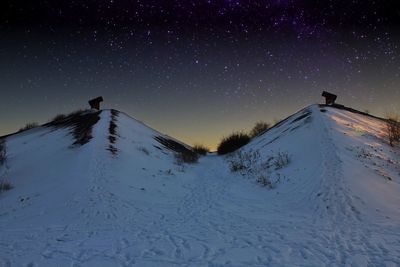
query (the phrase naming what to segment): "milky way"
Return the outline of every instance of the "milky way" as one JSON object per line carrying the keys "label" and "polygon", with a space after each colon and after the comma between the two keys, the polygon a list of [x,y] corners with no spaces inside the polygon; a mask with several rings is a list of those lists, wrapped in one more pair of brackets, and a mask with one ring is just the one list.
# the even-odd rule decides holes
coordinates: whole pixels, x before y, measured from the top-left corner
{"label": "milky way", "polygon": [[248,129],[257,120],[272,121],[284,117],[306,105],[321,101],[320,94],[323,89],[337,93],[339,102],[380,115],[389,109],[399,108],[400,93],[399,84],[400,65],[399,54],[400,10],[395,1],[152,1],[40,1],[8,1],[1,3],[0,84],[1,95],[0,102],[0,134],[9,133],[28,121],[44,122],[52,116],[86,106],[86,99],[103,94],[106,107],[122,110],[162,131],[191,143],[198,142],[214,146],[219,138],[233,130]]}

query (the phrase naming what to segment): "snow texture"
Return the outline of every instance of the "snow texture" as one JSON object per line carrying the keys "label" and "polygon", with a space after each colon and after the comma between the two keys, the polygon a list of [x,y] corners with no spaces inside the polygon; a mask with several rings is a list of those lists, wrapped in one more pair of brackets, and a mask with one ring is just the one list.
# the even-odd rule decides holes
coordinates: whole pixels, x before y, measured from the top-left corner
{"label": "snow texture", "polygon": [[[229,165],[235,155],[221,157],[213,154],[203,157],[195,164],[178,163],[173,151],[167,149],[154,139],[158,136],[167,137],[122,113],[103,110],[92,131],[93,138],[83,146],[70,146],[75,142],[68,129],[42,127],[6,138],[7,163],[0,167],[0,177],[10,182],[15,188],[0,193],[0,266],[400,266],[400,150],[386,144],[383,120],[339,109],[314,105],[297,113],[243,147],[240,153],[259,153],[253,163],[257,168],[250,172],[232,172]],[[286,153],[290,158],[289,164],[277,168],[273,163],[280,153]],[[271,190],[257,183],[257,175],[264,175],[275,183]],[[115,123],[111,134],[109,129],[111,121]]]}

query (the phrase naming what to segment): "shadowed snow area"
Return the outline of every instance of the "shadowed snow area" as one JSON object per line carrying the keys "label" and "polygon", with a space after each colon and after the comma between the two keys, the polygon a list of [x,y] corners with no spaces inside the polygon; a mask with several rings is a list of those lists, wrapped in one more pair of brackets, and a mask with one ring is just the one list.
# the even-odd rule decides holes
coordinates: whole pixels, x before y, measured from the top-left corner
{"label": "shadowed snow area", "polygon": [[[188,165],[176,160],[175,152],[158,140],[173,140],[169,144],[190,150],[187,146],[146,126],[121,112],[104,110],[99,114],[100,118],[93,126],[90,141],[80,146],[72,146],[74,137],[68,127],[62,128],[41,127],[6,138],[7,161],[0,169],[0,177],[5,177],[15,188],[0,193],[0,266],[400,266],[400,149],[390,147],[385,140],[385,124],[383,120],[335,108],[313,105],[297,113],[252,141],[234,155],[222,157],[212,154],[200,158],[198,163]],[[247,172],[232,172],[232,163],[239,154],[255,155]],[[256,181],[261,174],[273,183],[272,188],[262,186]],[[279,155],[288,155],[289,162],[283,165],[275,164]]]}

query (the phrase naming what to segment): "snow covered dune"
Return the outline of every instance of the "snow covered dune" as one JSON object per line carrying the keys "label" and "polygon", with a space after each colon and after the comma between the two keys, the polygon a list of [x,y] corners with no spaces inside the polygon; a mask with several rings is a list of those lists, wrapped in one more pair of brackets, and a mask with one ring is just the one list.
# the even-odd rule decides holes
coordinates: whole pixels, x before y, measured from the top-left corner
{"label": "snow covered dune", "polygon": [[[384,121],[342,109],[313,105],[302,110],[260,136],[232,155],[222,157],[213,154],[200,158],[198,163],[186,164],[178,159],[176,153],[191,153],[190,147],[170,137],[163,135],[121,112],[108,110],[98,113],[98,120],[91,116],[92,126],[79,132],[76,124],[59,127],[49,125],[5,138],[7,161],[0,168],[0,177],[5,177],[15,188],[0,193],[0,266],[400,266],[400,149],[388,146],[385,139]],[[83,145],[75,140],[85,140]]]}

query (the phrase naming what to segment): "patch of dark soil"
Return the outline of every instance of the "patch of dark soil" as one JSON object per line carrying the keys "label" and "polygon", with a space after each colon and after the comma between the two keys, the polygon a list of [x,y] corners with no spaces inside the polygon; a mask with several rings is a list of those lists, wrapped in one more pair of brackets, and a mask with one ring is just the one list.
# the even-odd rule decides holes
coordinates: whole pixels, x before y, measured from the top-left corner
{"label": "patch of dark soil", "polygon": [[109,139],[109,143],[111,144],[115,144],[117,139],[115,136],[110,135],[108,138]]}
{"label": "patch of dark soil", "polygon": [[154,139],[161,144],[166,148],[173,151],[177,154],[177,158],[178,158],[184,162],[188,163],[192,163],[197,162],[198,158],[198,154],[195,152],[189,149],[183,145],[171,139],[166,138],[161,136],[155,136]]}
{"label": "patch of dark soil", "polygon": [[110,151],[112,155],[116,156],[118,153],[118,149],[113,146],[114,145],[108,145],[110,146],[106,149],[109,151]]}
{"label": "patch of dark soil", "polygon": [[118,149],[114,146],[117,140],[118,135],[117,132],[117,128],[118,128],[117,124],[116,124],[119,113],[117,110],[111,110],[111,118],[109,126],[109,135],[108,140],[109,138],[109,148],[106,150],[109,150],[115,157],[118,153]]}
{"label": "patch of dark soil", "polygon": [[80,110],[72,113],[66,116],[58,116],[52,121],[43,125],[43,126],[47,127],[60,128],[70,128],[72,129],[71,133],[75,140],[73,145],[79,145],[81,146],[89,142],[92,138],[92,129],[95,124],[100,120],[100,115],[101,111],[94,112],[90,111],[84,111]]}
{"label": "patch of dark soil", "polygon": [[109,134],[112,135],[117,135],[116,130],[117,128],[116,121],[119,114],[119,112],[115,110],[111,110],[111,119],[109,127]]}

